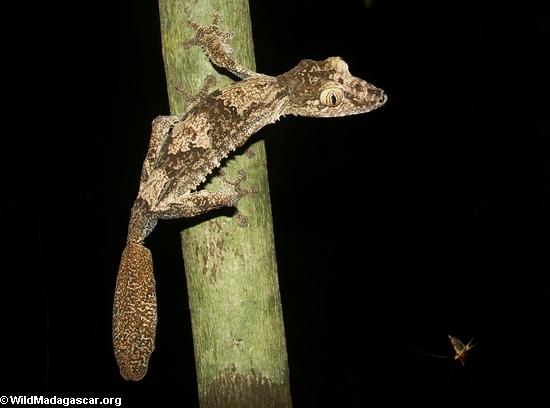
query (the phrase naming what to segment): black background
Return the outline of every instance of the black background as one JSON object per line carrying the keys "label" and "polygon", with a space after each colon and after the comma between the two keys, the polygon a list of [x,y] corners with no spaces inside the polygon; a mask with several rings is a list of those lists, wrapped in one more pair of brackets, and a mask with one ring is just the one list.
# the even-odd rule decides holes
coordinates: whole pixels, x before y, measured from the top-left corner
{"label": "black background", "polygon": [[[542,186],[534,203],[535,137],[546,129],[537,96],[541,74],[539,35],[548,31],[540,11],[528,2],[446,1],[378,0],[367,10],[361,1],[324,2],[280,0],[276,2],[250,1],[258,72],[277,76],[302,60],[341,56],[354,74],[384,89],[390,98],[385,107],[367,115],[335,119],[287,118],[258,132],[267,144],[277,255],[295,407],[316,407],[330,401],[334,406],[497,406],[506,402],[535,406],[538,367],[544,352],[535,339],[544,289],[531,262],[537,248],[533,233],[536,209],[547,209],[548,190]],[[156,348],[147,377],[140,383],[128,383],[120,378],[111,347],[111,309],[116,273],[153,117],[168,113],[156,1],[23,4],[18,11],[6,12],[3,30],[5,100],[18,115],[4,115],[2,214],[3,233],[2,300],[2,394],[123,397],[123,406],[135,406],[141,401],[171,401],[181,406],[198,406],[189,315],[178,231],[186,223],[162,222],[147,242],[154,255],[160,316]],[[432,358],[412,350],[452,356],[447,333],[477,344],[464,367],[450,360]]]}

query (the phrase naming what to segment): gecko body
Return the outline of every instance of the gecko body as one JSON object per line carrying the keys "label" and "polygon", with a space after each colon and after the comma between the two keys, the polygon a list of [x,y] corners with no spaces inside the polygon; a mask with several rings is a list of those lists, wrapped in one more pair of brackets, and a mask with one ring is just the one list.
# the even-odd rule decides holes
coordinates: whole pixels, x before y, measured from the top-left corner
{"label": "gecko body", "polygon": [[185,43],[186,47],[193,45],[200,45],[213,63],[232,72],[243,80],[208,94],[208,88],[212,81],[208,80],[185,114],[178,116],[160,116],[153,121],[150,145],[143,165],[139,191],[131,212],[127,242],[118,272],[113,313],[113,339],[115,354],[122,376],[130,380],[140,380],[146,374],[150,355],[153,351],[157,318],[155,287],[151,253],[144,245],[144,241],[154,228],[158,219],[192,217],[223,206],[235,206],[239,199],[252,191],[240,187],[243,173],[234,182],[221,177],[221,189],[216,192],[197,189],[220,163],[260,129],[286,115],[318,117],[337,117],[368,112],[383,105],[387,98],[382,90],[350,74],[346,63],[336,56],[323,61],[303,60],[294,68],[276,77],[256,73],[241,66],[230,57],[231,49],[227,43],[230,36],[219,28],[219,16],[215,15],[211,26],[202,27],[193,21],[189,22],[196,32],[195,37]]}

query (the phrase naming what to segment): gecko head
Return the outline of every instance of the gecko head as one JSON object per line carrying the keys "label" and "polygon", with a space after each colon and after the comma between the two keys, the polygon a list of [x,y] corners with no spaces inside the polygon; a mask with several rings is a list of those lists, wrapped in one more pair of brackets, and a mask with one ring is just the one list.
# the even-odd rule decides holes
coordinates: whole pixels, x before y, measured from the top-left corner
{"label": "gecko head", "polygon": [[347,64],[340,57],[332,57],[323,61],[303,60],[293,69],[278,77],[278,81],[287,89],[289,101],[284,113],[302,116],[319,117],[330,117],[345,116],[369,112],[383,105],[387,99],[384,91],[359,78],[352,76],[349,72]]}

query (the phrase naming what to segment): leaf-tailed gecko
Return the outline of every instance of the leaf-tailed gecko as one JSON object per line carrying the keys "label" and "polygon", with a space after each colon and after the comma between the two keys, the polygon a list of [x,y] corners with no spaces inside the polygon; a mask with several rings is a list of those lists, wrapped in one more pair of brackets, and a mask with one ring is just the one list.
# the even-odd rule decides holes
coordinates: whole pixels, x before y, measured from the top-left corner
{"label": "leaf-tailed gecko", "polygon": [[195,31],[194,37],[183,46],[199,45],[214,64],[231,72],[242,80],[210,93],[211,78],[207,79],[204,86],[183,115],[159,116],[153,122],[149,148],[143,165],[139,191],[131,211],[126,247],[123,252],[116,282],[113,316],[113,340],[115,355],[123,378],[136,381],[142,379],[147,371],[149,358],[154,348],[157,318],[155,284],[151,252],[144,245],[144,241],[154,228],[158,219],[192,217],[223,206],[235,206],[239,199],[250,191],[240,187],[243,173],[234,182],[221,177],[222,187],[216,192],[197,189],[221,162],[258,130],[285,115],[294,115],[314,117],[338,117],[369,112],[383,105],[387,99],[384,91],[350,74],[347,64],[337,56],[321,61],[303,60],[294,68],[275,78],[246,69],[231,58],[232,50],[228,43],[232,35],[220,30],[220,17],[216,13],[210,26],[202,27],[192,20],[188,22]]}

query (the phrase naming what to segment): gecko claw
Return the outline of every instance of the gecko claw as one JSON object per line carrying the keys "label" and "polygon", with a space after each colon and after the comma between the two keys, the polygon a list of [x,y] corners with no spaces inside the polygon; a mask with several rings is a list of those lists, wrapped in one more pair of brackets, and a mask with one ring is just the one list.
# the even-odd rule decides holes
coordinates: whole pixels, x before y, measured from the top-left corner
{"label": "gecko claw", "polygon": [[237,173],[237,177],[235,181],[235,182],[239,183],[245,180],[247,176],[246,177],[246,173],[242,170],[239,170]]}
{"label": "gecko claw", "polygon": [[221,21],[221,14],[218,12],[214,12],[213,15],[212,24],[216,26],[219,26],[219,24]]}

